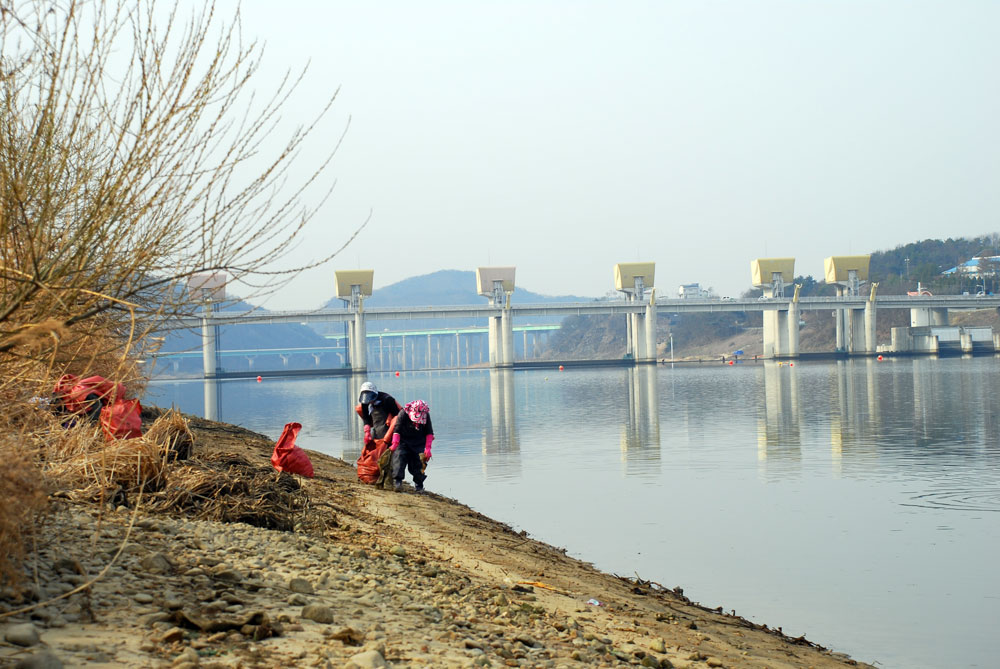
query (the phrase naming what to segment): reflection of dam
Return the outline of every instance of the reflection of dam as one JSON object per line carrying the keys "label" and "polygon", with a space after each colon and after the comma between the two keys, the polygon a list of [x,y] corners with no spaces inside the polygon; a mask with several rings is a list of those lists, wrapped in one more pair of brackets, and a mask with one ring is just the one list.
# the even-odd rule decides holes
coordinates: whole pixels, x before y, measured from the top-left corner
{"label": "reflection of dam", "polygon": [[660,445],[658,381],[656,366],[639,366],[627,369],[627,419],[622,427],[621,446],[626,475],[652,475],[659,476],[661,458]]}
{"label": "reflection of dam", "polygon": [[831,435],[831,455],[834,472],[842,472],[845,458],[856,464],[867,462],[878,456],[876,446],[881,428],[879,401],[879,383],[875,368],[879,363],[872,359],[860,360],[838,361],[835,366],[832,387],[834,394],[830,427]]}
{"label": "reflection of dam", "polygon": [[516,422],[516,406],[514,394],[514,370],[499,368],[489,370],[490,384],[490,399],[491,419],[482,436],[483,465],[484,473],[489,478],[519,477],[521,473],[520,448]]}
{"label": "reflection of dam", "polygon": [[763,415],[758,418],[757,440],[758,448],[758,461],[770,467],[780,463],[784,466],[797,470],[801,460],[800,408],[798,382],[798,370],[793,366],[781,363],[766,362],[764,366],[764,384]]}
{"label": "reflection of dam", "polygon": [[758,460],[770,475],[802,470],[806,457],[838,474],[863,473],[880,466],[883,459],[904,460],[917,467],[927,458],[960,452],[979,457],[1000,429],[1000,408],[992,389],[996,383],[987,367],[956,364],[943,367],[940,361],[920,358],[883,363],[871,358],[840,361],[820,367],[793,367],[769,363],[764,366],[764,393],[758,421]]}

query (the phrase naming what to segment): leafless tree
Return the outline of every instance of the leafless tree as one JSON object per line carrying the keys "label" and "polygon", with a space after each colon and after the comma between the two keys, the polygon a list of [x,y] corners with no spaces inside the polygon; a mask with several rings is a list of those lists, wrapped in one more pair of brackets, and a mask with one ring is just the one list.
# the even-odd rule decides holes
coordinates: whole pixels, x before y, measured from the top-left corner
{"label": "leafless tree", "polygon": [[[337,147],[333,145],[307,177],[294,184],[288,169],[334,101],[336,92],[269,157],[263,156],[279,125],[283,103],[303,78],[289,75],[263,98],[251,88],[260,67],[262,51],[255,41],[243,41],[238,13],[221,20],[214,4],[182,17],[173,4],[147,0],[0,0],[0,225],[4,240],[0,250],[0,359],[61,360],[65,366],[92,348],[94,333],[116,335],[101,342],[124,342],[129,349],[172,314],[189,309],[182,288],[186,278],[203,271],[226,271],[262,295],[300,271],[329,260],[335,253],[292,267],[282,267],[301,232],[332,189],[319,183]],[[304,192],[318,187],[320,194],[310,207],[301,204]],[[345,230],[345,244],[364,223]]]}

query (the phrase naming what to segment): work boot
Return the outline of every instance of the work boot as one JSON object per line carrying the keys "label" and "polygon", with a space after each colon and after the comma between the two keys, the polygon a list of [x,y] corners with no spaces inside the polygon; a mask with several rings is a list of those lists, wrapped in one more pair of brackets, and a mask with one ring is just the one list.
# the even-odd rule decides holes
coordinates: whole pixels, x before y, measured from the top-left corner
{"label": "work boot", "polygon": [[415,487],[415,493],[422,493],[424,492],[424,488],[422,484],[416,484]]}
{"label": "work boot", "polygon": [[402,490],[402,482],[400,481],[394,481],[393,487],[394,491],[399,492]]}

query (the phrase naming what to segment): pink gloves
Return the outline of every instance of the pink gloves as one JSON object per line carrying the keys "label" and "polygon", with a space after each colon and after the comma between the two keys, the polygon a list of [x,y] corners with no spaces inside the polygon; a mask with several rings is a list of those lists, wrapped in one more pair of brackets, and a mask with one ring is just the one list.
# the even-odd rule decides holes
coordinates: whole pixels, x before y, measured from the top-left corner
{"label": "pink gloves", "polygon": [[400,434],[396,433],[392,435],[392,440],[390,448],[391,451],[395,451],[397,449],[400,442]]}
{"label": "pink gloves", "polygon": [[426,438],[424,453],[425,460],[431,459],[431,447],[434,440],[434,434],[428,434]]}
{"label": "pink gloves", "polygon": [[364,427],[364,442],[369,444],[372,440],[371,433],[371,426],[366,424]]}

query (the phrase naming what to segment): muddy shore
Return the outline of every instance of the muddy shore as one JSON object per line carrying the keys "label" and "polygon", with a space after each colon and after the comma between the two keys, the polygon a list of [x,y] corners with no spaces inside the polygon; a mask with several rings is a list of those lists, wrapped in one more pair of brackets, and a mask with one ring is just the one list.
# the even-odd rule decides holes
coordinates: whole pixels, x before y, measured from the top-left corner
{"label": "muddy shore", "polygon": [[[355,467],[336,458],[309,451],[316,476],[299,480],[298,499],[307,500],[290,529],[269,529],[244,523],[199,519],[196,505],[187,514],[155,512],[141,499],[123,499],[110,506],[77,501],[70,494],[56,495],[21,585],[0,595],[0,666],[49,667],[436,667],[469,666],[577,667],[592,666],[703,667],[869,667],[809,641],[689,601],[682,593],[655,583],[616,577],[480,514],[458,502],[432,493],[390,492],[357,482]],[[267,469],[274,441],[238,427],[190,418],[195,438],[194,460],[224,453]]]}

